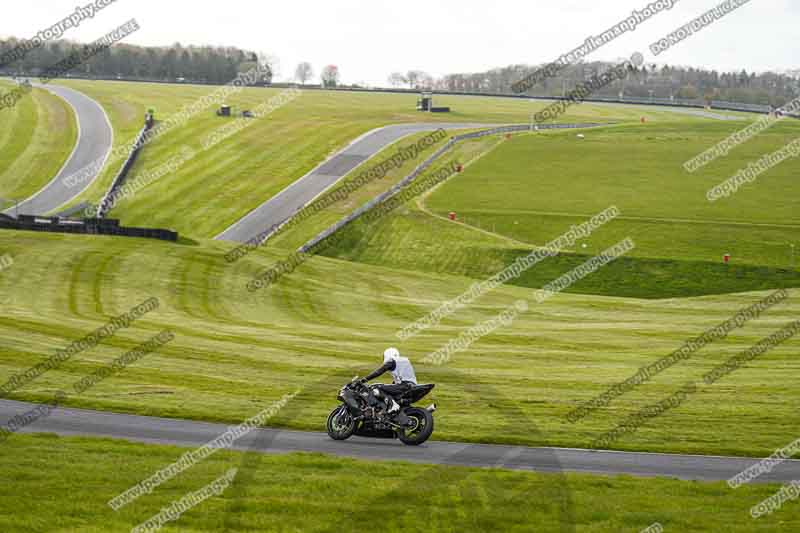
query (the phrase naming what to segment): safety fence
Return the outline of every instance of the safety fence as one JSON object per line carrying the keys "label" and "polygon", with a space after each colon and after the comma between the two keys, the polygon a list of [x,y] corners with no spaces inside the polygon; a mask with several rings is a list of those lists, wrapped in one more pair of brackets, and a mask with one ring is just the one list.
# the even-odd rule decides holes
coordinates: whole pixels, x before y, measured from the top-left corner
{"label": "safety fence", "polygon": [[767,114],[773,111],[772,107],[768,105],[739,103],[735,102],[713,100],[709,102],[701,99],[692,100],[664,98],[630,97],[616,98],[610,97],[594,96],[583,101],[588,102],[610,103],[640,105],[647,105],[667,107],[678,107],[702,109],[708,107],[714,110],[723,110]]}
{"label": "safety fence", "polygon": [[395,196],[414,182],[417,178],[421,174],[455,145],[465,140],[500,134],[537,130],[587,128],[611,125],[611,124],[584,123],[584,124],[533,124],[503,126],[459,135],[450,138],[448,142],[425,160],[410,174],[386,191],[377,196],[316,236],[297,250],[302,253],[307,253],[329,237],[376,207]]}
{"label": "safety fence", "polygon": [[97,212],[97,218],[104,218],[114,205],[113,199],[116,191],[123,185],[139,154],[144,144],[145,136],[149,130],[153,127],[155,120],[152,113],[145,114],[145,123],[142,129],[139,133],[131,151],[119,171],[99,205]]}
{"label": "safety fence", "polygon": [[57,217],[45,217],[26,215],[21,215],[16,218],[0,214],[0,229],[56,233],[102,235],[146,238],[177,242],[179,233],[164,229],[125,227],[119,225],[119,220],[113,219],[103,219],[93,218],[80,220],[68,219]]}

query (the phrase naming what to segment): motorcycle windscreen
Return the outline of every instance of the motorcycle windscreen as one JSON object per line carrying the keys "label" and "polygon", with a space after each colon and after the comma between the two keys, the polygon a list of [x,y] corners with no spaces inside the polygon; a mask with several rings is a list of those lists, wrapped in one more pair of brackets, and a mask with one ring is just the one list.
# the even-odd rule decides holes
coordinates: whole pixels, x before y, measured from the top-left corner
{"label": "motorcycle windscreen", "polygon": [[352,416],[357,416],[361,414],[361,409],[353,391],[346,390],[342,393],[342,397],[346,406],[347,406],[348,410]]}

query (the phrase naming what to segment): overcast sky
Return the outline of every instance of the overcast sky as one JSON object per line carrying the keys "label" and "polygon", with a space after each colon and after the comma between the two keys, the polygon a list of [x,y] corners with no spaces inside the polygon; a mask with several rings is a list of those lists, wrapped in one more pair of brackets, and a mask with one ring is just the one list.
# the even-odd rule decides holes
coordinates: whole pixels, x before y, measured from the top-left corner
{"label": "overcast sky", "polygon": [[[458,72],[473,72],[516,63],[534,64],[553,60],[583,43],[588,36],[598,34],[649,4],[651,0],[499,0],[448,0],[385,2],[379,0],[279,1],[229,0],[214,3],[197,0],[119,0],[76,29],[69,30],[65,37],[89,42],[132,17],[136,18],[142,28],[125,42],[144,45],[193,44],[230,45],[274,55],[280,60],[280,77],[292,77],[296,63],[304,60],[313,63],[316,78],[324,64],[338,64],[344,81],[384,86],[391,71],[424,70],[436,76]],[[661,13],[590,55],[589,59],[614,60],[637,51],[645,53],[646,61],[721,69],[780,70],[800,68],[797,54],[800,23],[800,0],[753,0],[655,59],[648,49],[650,44],[718,4],[721,0],[678,0],[672,9]],[[0,20],[0,35],[28,38],[73,12],[77,4],[84,5],[90,0],[43,0],[15,3]]]}

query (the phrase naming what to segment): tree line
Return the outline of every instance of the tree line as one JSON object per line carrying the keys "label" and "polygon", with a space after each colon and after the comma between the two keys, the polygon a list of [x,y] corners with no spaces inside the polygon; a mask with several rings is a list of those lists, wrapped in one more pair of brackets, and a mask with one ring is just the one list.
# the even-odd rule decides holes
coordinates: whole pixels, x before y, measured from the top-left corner
{"label": "tree line", "polygon": [[[272,71],[269,58],[261,54],[233,47],[195,46],[183,46],[179,43],[163,47],[147,47],[118,43],[76,67],[68,75],[79,77],[114,79],[135,79],[159,81],[179,81],[224,84],[234,79],[239,73],[260,65],[265,68],[261,83],[267,84],[272,82]],[[10,64],[0,66],[0,75],[38,75],[67,58],[85,45],[66,40],[50,41],[26,53],[23,58]],[[0,57],[20,45],[21,41],[13,39],[0,39]]]}
{"label": "tree line", "polygon": [[[596,97],[627,97],[698,100],[719,100],[778,107],[800,95],[800,70],[786,73],[727,72],[680,66],[647,64],[633,68],[626,79],[615,82],[595,92]],[[387,80],[392,86],[458,92],[491,93],[511,93],[513,84],[535,71],[537,67],[525,65],[512,65],[483,72],[450,74],[436,78],[420,70],[392,73]],[[605,62],[587,62],[566,67],[555,76],[545,80],[526,93],[533,96],[563,96],[585,81],[608,70],[614,64]]]}
{"label": "tree line", "polygon": [[[265,73],[258,84],[271,84],[274,71],[272,59],[266,55],[234,47],[173,45],[160,47],[147,47],[119,43],[81,64],[68,75],[79,77],[226,84],[241,73],[260,65]],[[698,100],[721,100],[751,104],[779,106],[800,95],[800,69],[784,73],[724,72],[688,67],[650,64],[634,68],[625,79],[613,83],[597,91],[595,96]],[[527,65],[511,65],[475,73],[454,73],[437,78],[421,70],[392,73],[387,80],[391,86],[456,92],[512,94],[512,84],[526,77],[537,68]],[[67,58],[83,45],[67,40],[57,40],[28,51],[22,59],[6,65],[0,64],[0,75],[38,75]],[[563,96],[588,79],[605,71],[614,64],[605,62],[585,62],[564,68],[555,76],[545,80],[526,93],[535,96]],[[321,87],[330,88],[340,86],[340,71],[336,65],[326,65],[320,73]],[[294,78],[304,85],[315,77],[311,63],[303,62],[296,67]],[[0,57],[18,47],[24,41],[0,38]]]}

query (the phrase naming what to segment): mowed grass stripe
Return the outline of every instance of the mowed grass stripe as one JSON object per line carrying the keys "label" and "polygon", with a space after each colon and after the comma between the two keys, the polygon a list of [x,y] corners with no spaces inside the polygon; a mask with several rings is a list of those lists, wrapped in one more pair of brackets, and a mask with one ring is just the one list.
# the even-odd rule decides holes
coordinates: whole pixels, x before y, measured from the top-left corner
{"label": "mowed grass stripe", "polygon": [[[182,531],[267,530],[278,533],[337,530],[346,533],[364,531],[357,517],[363,515],[365,507],[382,518],[382,532],[405,532],[422,518],[429,531],[566,531],[573,530],[600,533],[641,531],[658,521],[666,530],[739,533],[789,532],[800,517],[800,506],[787,503],[776,514],[753,521],[748,515],[751,507],[777,493],[779,484],[751,484],[732,492],[723,482],[699,483],[665,479],[552,474],[358,460],[314,454],[260,455],[222,450],[117,513],[105,503],[142,480],[143,473],[155,472],[180,459],[186,448],[135,443],[106,439],[22,435],[5,442],[8,452],[0,456],[0,465],[14,482],[0,487],[0,497],[17,512],[0,515],[0,528],[10,533],[51,530],[56,516],[60,529],[90,533],[127,532],[189,493],[205,486],[233,467],[239,469],[236,480],[225,492],[184,514],[176,524]],[[403,509],[398,513],[397,502],[403,501]],[[419,487],[437,487],[432,492]]]}
{"label": "mowed grass stripe", "polygon": [[[4,126],[0,135],[0,198],[16,200],[24,200],[39,191],[54,178],[72,152],[77,140],[77,123],[72,108],[60,98],[42,89],[34,89],[31,93],[19,101],[15,107],[1,110]],[[13,85],[3,83],[2,90],[8,90]]]}
{"label": "mowed grass stripe", "polygon": [[[109,118],[114,135],[112,154],[118,149],[129,147],[143,126],[145,113],[150,109],[154,109],[156,113],[169,112],[178,112],[180,104],[191,105],[193,94],[190,92],[182,97],[180,93],[174,94],[161,84],[134,84],[110,81],[72,82],[61,81],[60,84],[82,92],[99,103],[103,108]],[[87,189],[67,206],[77,204],[83,201],[99,202],[105,194],[122,165],[123,159],[107,161],[101,173]]]}
{"label": "mowed grass stripe", "polygon": [[[0,160],[0,175],[3,179],[3,189],[12,190],[11,186],[16,184],[18,177],[14,176],[15,183],[11,183],[11,178],[7,175],[9,170],[14,164],[17,158],[23,154],[31,142],[39,120],[38,106],[33,98],[23,98],[14,107],[2,109],[4,121],[8,126],[3,128],[0,134],[1,143],[0,152],[3,156]],[[0,82],[0,90],[4,91],[13,90],[14,84]]]}
{"label": "mowed grass stripe", "polygon": [[[308,154],[328,149],[320,145],[325,140],[324,136],[307,135],[307,125],[293,124],[277,128],[276,134],[287,144],[283,146],[251,144],[244,140],[245,144],[225,151],[203,152],[172,176],[168,176],[139,193],[132,199],[121,203],[114,213],[133,225],[154,224],[158,226],[175,228],[190,235],[212,236],[237,221],[243,211],[248,213],[292,183],[293,177],[311,170],[311,162],[301,169],[296,163]],[[325,132],[328,136],[338,134],[333,130],[340,129],[339,138],[346,139],[358,134],[349,128],[332,128]],[[182,223],[189,213],[193,213],[191,227]],[[127,216],[129,212],[138,214]]]}
{"label": "mowed grass stripe", "polygon": [[[800,220],[794,195],[774,194],[790,192],[800,187],[793,178],[798,164],[796,160],[785,161],[731,198],[712,204],[705,199],[705,192],[765,154],[778,149],[800,135],[800,123],[783,122],[714,162],[703,172],[688,175],[681,165],[704,146],[711,146],[722,137],[739,129],[742,125],[692,124],[651,124],[610,128],[588,131],[584,140],[576,139],[572,132],[553,132],[532,136],[518,136],[500,150],[484,158],[460,179],[449,184],[430,199],[427,204],[439,212],[449,208],[547,212],[595,213],[613,204],[619,205],[623,215],[640,217],[796,225]],[[473,195],[474,190],[482,190],[485,194]]]}
{"label": "mowed grass stripe", "polygon": [[[17,399],[41,401],[165,328],[175,330],[176,341],[139,361],[131,370],[72,400],[70,405],[135,413],[232,422],[251,416],[253,406],[279,398],[282,390],[316,384],[331,372],[363,375],[381,362],[381,352],[395,343],[415,361],[420,380],[438,383],[434,399],[441,405],[436,438],[470,441],[582,446],[638,408],[667,396],[689,379],[699,379],[704,373],[800,315],[799,292],[792,289],[790,299],[729,337],[700,351],[691,361],[676,366],[576,426],[562,418],[575,406],[680,347],[683,342],[722,322],[766,293],[652,301],[565,294],[532,309],[509,326],[483,338],[443,367],[426,366],[420,360],[471,326],[489,319],[520,298],[532,298],[531,289],[505,286],[444,320],[441,324],[401,344],[394,336],[397,330],[468,288],[472,280],[454,275],[432,275],[316,257],[267,291],[251,294],[244,289],[248,280],[281,256],[277,252],[262,248],[233,265],[224,265],[226,246],[213,242],[178,246],[145,240],[26,234],[4,231],[0,233],[0,249],[29,250],[15,255],[16,265],[0,273],[0,292],[4,299],[4,318],[0,325],[0,351],[11,354],[0,363],[0,380],[22,371],[152,295],[160,299],[161,307],[102,345],[76,357],[12,396]],[[763,455],[797,437],[790,434],[800,421],[791,399],[800,382],[797,340],[791,340],[616,445],[635,450]],[[296,420],[275,420],[278,425],[318,431],[334,402],[341,375],[301,401],[308,415]],[[541,436],[528,435],[523,429],[499,432],[496,417],[474,415],[503,401],[512,401],[543,430]],[[475,399],[469,391],[473,383],[489,384],[501,397]],[[94,278],[88,268],[73,278],[72,271],[86,255],[98,266]],[[94,298],[101,290],[105,317],[97,316]],[[73,293],[74,305],[62,297],[31,297],[62,292]],[[120,264],[115,268],[101,268],[108,256]]]}
{"label": "mowed grass stripe", "polygon": [[[638,246],[632,252],[567,288],[567,292],[657,299],[741,292],[800,286],[800,270],[789,268],[790,258],[788,245],[762,241],[737,241],[734,264],[724,265],[721,257],[730,250],[727,246],[714,248],[719,242],[711,242],[705,260],[697,260],[679,247],[684,241],[676,240],[667,246],[665,236],[657,232],[663,225],[650,232],[643,230],[642,226],[633,227],[612,222],[578,247],[574,253],[567,252],[539,263],[508,283],[522,287],[539,288],[565,274],[622,239],[632,237]],[[511,246],[508,241],[438,217],[431,216],[415,208],[395,213],[367,228],[357,226],[346,229],[349,237],[336,246],[323,252],[326,256],[378,266],[385,265],[428,273],[458,274],[477,280],[486,279],[500,272],[515,262],[517,258],[528,255],[532,249]],[[748,250],[756,257],[763,257],[766,252],[773,251],[780,259],[780,266],[741,265],[742,252]],[[552,232],[551,239],[569,230],[569,225],[542,218],[539,229]],[[663,250],[676,249],[683,254],[667,258],[661,257]],[[694,249],[705,242],[702,237],[692,242]],[[586,219],[575,219],[572,223],[581,224]],[[729,240],[736,236],[723,235]],[[503,221],[498,216],[493,222]],[[503,227],[497,223],[497,232]]]}
{"label": "mowed grass stripe", "polygon": [[[567,232],[571,226],[586,222],[591,216],[564,216],[570,212],[598,213],[615,204],[624,214],[578,242],[569,253],[543,262],[511,283],[526,287],[540,287],[629,236],[637,245],[628,255],[568,289],[573,292],[648,298],[666,298],[800,286],[796,257],[793,265],[791,244],[800,245],[792,222],[798,197],[784,192],[799,187],[792,176],[798,162],[792,160],[764,175],[758,183],[729,200],[731,205],[714,206],[706,201],[703,181],[713,182],[723,177],[685,175],[674,152],[677,142],[683,151],[696,150],[696,143],[685,143],[701,135],[705,142],[726,131],[715,125],[658,123],[649,127],[616,127],[585,131],[588,143],[576,138],[574,132],[551,132],[534,135],[517,135],[435,190],[426,200],[421,212],[415,205],[392,214],[370,228],[351,228],[352,237],[325,254],[334,257],[376,265],[388,265],[431,273],[452,273],[484,280],[531,251],[507,239],[543,245]],[[654,163],[646,161],[642,169],[626,155],[637,151],[637,144],[648,144],[646,159],[662,161],[661,176],[647,171]],[[756,142],[772,150],[796,125]],[[785,225],[768,221],[772,211],[791,213]],[[725,164],[747,166],[748,155],[731,155]],[[669,222],[663,219],[691,220],[692,216],[705,223]],[[741,224],[719,224],[735,214]],[[640,215],[651,204],[656,217]],[[457,212],[457,224],[446,219],[450,211]],[[723,255],[732,254],[732,265],[723,265]],[[608,167],[612,153],[620,169]],[[653,150],[661,150],[660,158],[653,157]]]}

